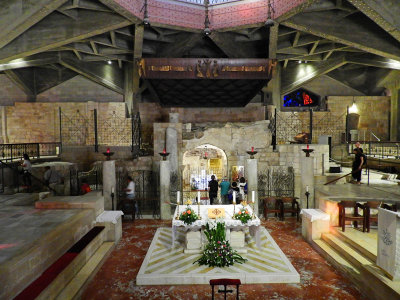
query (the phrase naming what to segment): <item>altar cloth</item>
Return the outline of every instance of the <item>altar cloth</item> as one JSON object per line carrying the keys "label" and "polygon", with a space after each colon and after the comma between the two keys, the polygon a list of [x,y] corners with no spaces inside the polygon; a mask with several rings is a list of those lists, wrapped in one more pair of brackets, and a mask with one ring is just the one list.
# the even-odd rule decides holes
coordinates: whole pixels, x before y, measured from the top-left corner
{"label": "altar cloth", "polygon": [[[233,219],[233,215],[244,207],[241,205],[184,205],[180,205],[176,208],[172,222],[172,236],[171,247],[173,248],[175,243],[177,230],[178,227],[182,227],[186,231],[190,230],[193,231],[200,230],[205,227],[207,223],[211,221],[215,221],[215,219],[208,219],[208,208],[223,208],[225,211],[225,218],[217,219],[221,222],[224,222],[227,229],[236,230],[243,230],[249,228],[251,235],[255,237],[257,246],[260,247],[260,219],[256,215],[245,224],[244,224],[239,220]],[[201,219],[196,221],[189,225],[176,218],[189,206],[196,214],[200,215]],[[250,206],[248,204],[245,208],[248,210],[250,215],[252,216],[253,212]]]}

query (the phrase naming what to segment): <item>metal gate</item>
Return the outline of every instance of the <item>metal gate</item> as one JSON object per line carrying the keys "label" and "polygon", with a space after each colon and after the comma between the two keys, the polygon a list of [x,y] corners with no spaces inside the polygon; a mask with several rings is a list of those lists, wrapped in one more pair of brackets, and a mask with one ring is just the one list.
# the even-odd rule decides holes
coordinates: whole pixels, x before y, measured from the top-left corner
{"label": "metal gate", "polygon": [[96,109],[87,114],[83,114],[78,110],[72,113],[65,113],[59,107],[60,131],[60,137],[61,145],[78,146],[94,146],[95,152],[98,152],[98,146],[131,146],[132,158],[136,158],[140,155],[141,141],[141,122],[139,112],[130,118],[126,118],[119,115],[114,111],[108,114],[103,114],[99,116]]}
{"label": "metal gate", "polygon": [[[121,167],[117,169],[117,191],[116,195],[118,204],[125,196],[125,192],[124,190],[127,186],[127,177],[131,176],[135,185],[135,199],[138,205],[138,210],[137,214],[139,219],[143,214],[154,216],[153,218],[160,218],[160,208],[159,204],[160,200],[159,181],[159,174],[160,173],[146,170],[142,170],[128,171],[124,168]],[[117,208],[119,207],[117,203]]]}

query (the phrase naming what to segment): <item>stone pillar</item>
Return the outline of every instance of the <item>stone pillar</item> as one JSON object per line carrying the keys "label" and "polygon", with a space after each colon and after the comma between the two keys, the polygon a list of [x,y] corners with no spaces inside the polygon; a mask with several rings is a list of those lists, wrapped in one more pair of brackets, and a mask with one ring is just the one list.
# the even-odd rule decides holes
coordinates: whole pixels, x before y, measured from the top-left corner
{"label": "stone pillar", "polygon": [[307,202],[305,194],[307,185],[309,188],[309,208],[315,208],[314,199],[314,157],[304,157],[305,155],[301,150],[301,164],[300,169],[301,173],[301,182],[300,203],[300,207],[303,208],[307,208]]}
{"label": "stone pillar", "polygon": [[7,119],[6,108],[7,107],[3,106],[1,108],[1,121],[2,139],[2,143],[8,143],[7,126]]}
{"label": "stone pillar", "polygon": [[177,131],[176,129],[172,127],[168,127],[166,130],[166,146],[167,152],[171,153],[168,157],[170,165],[170,174],[176,178],[176,180],[172,180],[172,184],[175,186],[171,186],[171,190],[177,190],[178,186],[179,186],[178,165],[178,142]]}
{"label": "stone pillar", "polygon": [[167,159],[167,161],[160,161],[160,213],[161,219],[166,220],[171,219],[171,211],[170,204],[168,204],[170,201],[170,176],[171,172],[170,167],[170,163]]}
{"label": "stone pillar", "polygon": [[169,113],[169,123],[179,123],[179,113]]}
{"label": "stone pillar", "polygon": [[246,174],[247,178],[248,190],[248,201],[250,202],[252,199],[252,191],[255,191],[255,198],[254,209],[255,213],[257,216],[259,215],[258,210],[259,205],[258,192],[258,177],[257,175],[258,171],[257,166],[258,160],[256,159],[247,159]]}
{"label": "stone pillar", "polygon": [[[103,186],[104,206],[104,210],[112,210],[111,194],[113,188],[115,192],[116,184],[116,177],[115,164],[115,160],[112,160],[108,161],[104,161],[103,164]],[[116,206],[115,198],[114,200],[114,209],[116,209],[115,204]]]}

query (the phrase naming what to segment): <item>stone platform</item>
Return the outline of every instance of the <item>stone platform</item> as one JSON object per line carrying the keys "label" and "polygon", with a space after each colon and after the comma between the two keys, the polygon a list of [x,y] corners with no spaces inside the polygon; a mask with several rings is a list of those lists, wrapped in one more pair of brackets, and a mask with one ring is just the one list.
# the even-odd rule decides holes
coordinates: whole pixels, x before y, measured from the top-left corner
{"label": "stone platform", "polygon": [[39,275],[53,263],[93,227],[93,223],[95,220],[94,210],[90,209],[75,210],[69,209],[40,210],[29,206],[2,206],[0,210],[0,275],[2,287],[0,289],[0,299],[11,299],[28,285]]}
{"label": "stone platform", "polygon": [[224,278],[236,278],[241,280],[242,284],[257,283],[299,283],[301,278],[285,255],[280,249],[265,228],[261,228],[261,248],[257,247],[255,242],[247,230],[246,234],[246,242],[247,254],[241,255],[248,260],[243,264],[238,264],[225,268],[201,266],[196,263],[192,264],[201,256],[198,254],[187,254],[183,253],[184,247],[184,233],[179,230],[176,244],[171,250],[172,228],[159,228],[156,233],[137,276],[136,281],[137,285],[174,285],[197,284],[209,284],[209,279]]}

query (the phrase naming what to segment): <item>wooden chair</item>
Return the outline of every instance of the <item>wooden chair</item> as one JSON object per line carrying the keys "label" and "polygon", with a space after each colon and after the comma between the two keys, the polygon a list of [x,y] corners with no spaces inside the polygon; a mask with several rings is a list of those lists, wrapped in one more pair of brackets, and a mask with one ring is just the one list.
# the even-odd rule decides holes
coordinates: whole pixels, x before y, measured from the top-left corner
{"label": "wooden chair", "polygon": [[227,298],[227,293],[231,293],[234,291],[232,290],[227,290],[227,286],[230,285],[236,285],[236,299],[239,300],[239,287],[241,284],[241,283],[240,279],[214,279],[209,281],[212,288],[212,300],[214,300],[214,286],[217,285],[223,285],[224,287],[224,289],[222,290],[218,290],[218,293],[224,293],[224,299],[226,300]]}
{"label": "wooden chair", "polygon": [[295,199],[299,199],[296,197],[281,197],[280,199],[282,204],[281,205],[281,212],[282,220],[284,220],[284,214],[287,213],[291,213],[292,216],[296,216],[298,222],[300,219],[300,209],[298,201]]}
{"label": "wooden chair", "polygon": [[[346,221],[353,221],[354,223],[354,227],[357,228],[359,220],[363,222],[363,232],[367,231],[366,230],[367,220],[366,222],[365,216],[366,214],[364,205],[353,201],[342,201],[338,203],[339,211],[339,226],[343,227],[342,228],[342,231],[345,232],[345,225]],[[346,208],[353,208],[353,212],[350,214],[346,214]],[[359,215],[359,209],[363,210],[363,215]]]}
{"label": "wooden chair", "polygon": [[275,217],[277,217],[280,219],[282,218],[281,214],[282,210],[282,203],[279,197],[268,197],[263,200],[264,206],[264,218],[267,219],[268,217],[268,213],[274,213]]}
{"label": "wooden chair", "polygon": [[383,203],[380,201],[368,201],[368,202],[364,204],[365,209],[366,213],[365,212],[366,218],[366,222],[367,232],[370,232],[370,226],[371,222],[378,222],[378,213],[372,214],[371,213],[371,209],[378,209],[379,207],[397,212],[397,208],[396,204],[391,204],[393,205]]}

